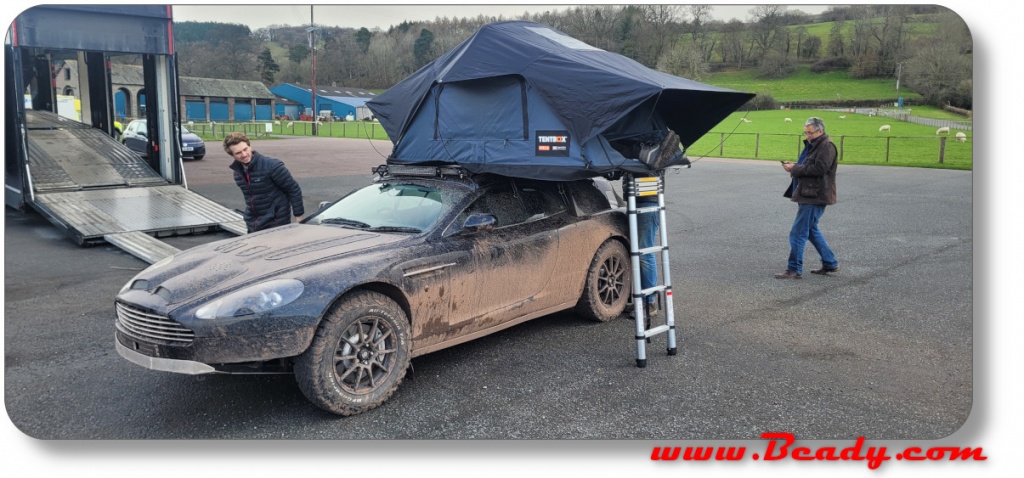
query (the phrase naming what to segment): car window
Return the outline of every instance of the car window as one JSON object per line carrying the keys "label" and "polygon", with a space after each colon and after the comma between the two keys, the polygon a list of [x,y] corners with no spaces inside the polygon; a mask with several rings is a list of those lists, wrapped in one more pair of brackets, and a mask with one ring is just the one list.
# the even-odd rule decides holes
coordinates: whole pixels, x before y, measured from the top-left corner
{"label": "car window", "polygon": [[371,230],[384,229],[394,232],[416,232],[429,230],[435,226],[442,215],[450,209],[457,196],[450,191],[423,185],[385,182],[365,187],[350,194],[323,211],[310,218],[309,223],[340,226]]}
{"label": "car window", "polygon": [[557,214],[565,210],[565,205],[558,195],[556,185],[545,185],[540,183],[522,180],[515,182],[502,182],[491,186],[487,192],[471,204],[457,219],[457,224],[461,224],[472,214],[489,214],[494,216],[496,220],[495,227],[503,227],[537,220]]}
{"label": "car window", "polygon": [[598,180],[580,180],[572,183],[570,189],[580,214],[594,214],[618,206],[618,199],[610,185],[606,180],[600,180],[603,191],[598,185]]}
{"label": "car window", "polygon": [[463,223],[471,214],[486,214],[493,215],[496,220],[495,227],[502,227],[517,224],[525,221],[529,216],[518,199],[514,195],[510,187],[506,184],[494,186],[482,196],[475,201],[460,215],[459,224]]}
{"label": "car window", "polygon": [[525,207],[530,217],[526,220],[534,220],[555,215],[565,210],[565,204],[559,196],[555,185],[548,185],[546,186],[534,183],[527,183],[520,185],[519,190]]}

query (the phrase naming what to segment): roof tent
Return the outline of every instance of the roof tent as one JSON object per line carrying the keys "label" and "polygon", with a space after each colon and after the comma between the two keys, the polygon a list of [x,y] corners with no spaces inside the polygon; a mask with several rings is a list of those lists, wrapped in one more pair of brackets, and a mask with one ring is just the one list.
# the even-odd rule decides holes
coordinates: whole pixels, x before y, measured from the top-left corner
{"label": "roof tent", "polygon": [[659,142],[669,127],[687,147],[755,95],[720,88],[655,71],[621,55],[598,49],[549,27],[533,22],[512,21],[487,24],[458,46],[367,103],[395,145],[388,164],[457,164],[473,172],[549,180],[573,180],[620,172],[647,173],[650,169],[636,158],[640,145]]}

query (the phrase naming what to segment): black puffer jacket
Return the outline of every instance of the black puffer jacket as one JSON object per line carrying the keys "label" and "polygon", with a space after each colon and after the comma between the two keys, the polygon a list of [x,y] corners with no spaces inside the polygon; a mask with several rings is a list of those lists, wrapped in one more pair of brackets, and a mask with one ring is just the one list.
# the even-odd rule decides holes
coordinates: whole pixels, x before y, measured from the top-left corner
{"label": "black puffer jacket", "polygon": [[292,211],[296,217],[304,214],[301,189],[288,170],[281,161],[253,151],[251,160],[248,166],[248,172],[239,161],[233,161],[230,167],[233,171],[234,180],[243,193],[246,205],[244,219],[249,233],[291,223]]}

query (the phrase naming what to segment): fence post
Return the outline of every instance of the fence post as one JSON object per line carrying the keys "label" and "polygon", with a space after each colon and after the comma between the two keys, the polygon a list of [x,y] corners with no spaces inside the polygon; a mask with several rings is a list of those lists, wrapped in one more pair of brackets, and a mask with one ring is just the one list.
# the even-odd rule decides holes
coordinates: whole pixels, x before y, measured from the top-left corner
{"label": "fence post", "polygon": [[724,133],[720,133],[720,148],[719,157],[724,157]]}
{"label": "fence post", "polygon": [[755,150],[754,159],[758,159],[759,149],[760,132],[755,135]]}
{"label": "fence post", "polygon": [[839,161],[842,161],[844,156],[844,149],[845,135],[844,135],[840,137],[839,157]]}
{"label": "fence post", "polygon": [[944,137],[940,137],[939,157],[939,161],[938,161],[940,164],[944,163],[944,154],[946,146],[946,142],[947,138],[943,136]]}
{"label": "fence post", "polygon": [[885,161],[889,163],[890,149],[891,137],[886,137],[887,142],[886,147],[886,154]]}

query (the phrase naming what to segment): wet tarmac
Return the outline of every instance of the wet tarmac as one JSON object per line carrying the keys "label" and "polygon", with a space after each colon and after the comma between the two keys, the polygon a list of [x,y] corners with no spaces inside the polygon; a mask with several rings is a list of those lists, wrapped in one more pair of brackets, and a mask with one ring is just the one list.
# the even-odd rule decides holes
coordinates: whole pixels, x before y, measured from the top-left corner
{"label": "wet tarmac", "polygon": [[[975,374],[974,350],[972,172],[840,165],[838,177],[839,204],[828,208],[820,226],[840,261],[841,272],[826,277],[806,273],[801,281],[772,278],[786,267],[789,227],[797,207],[781,196],[788,180],[776,162],[705,159],[667,176],[667,216],[680,354],[665,355],[664,335],[651,339],[646,369],[635,367],[634,322],[624,319],[594,324],[568,311],[547,316],[474,341],[413,359],[414,373],[383,407],[359,416],[337,419],[307,402],[290,376],[186,376],[149,371],[123,360],[114,350],[113,296],[145,263],[109,245],[80,248],[34,212],[5,211],[5,403],[9,418],[22,433],[38,439],[414,439],[529,440],[552,439],[633,440],[625,443],[579,442],[570,449],[640,457],[650,453],[650,440],[755,440],[765,431],[787,431],[802,439],[939,439],[958,431],[971,414]],[[301,185],[308,210],[366,183],[391,146],[386,142],[331,139],[282,139],[254,141],[255,150],[283,160]],[[207,158],[185,164],[190,188],[230,208],[242,208],[241,194],[231,181],[228,156],[213,143]],[[167,239],[181,249],[230,236],[218,233]],[[805,269],[819,267],[814,248],[808,245]],[[523,451],[544,454],[549,445],[526,443]],[[352,450],[379,449],[381,442],[358,443]],[[445,447],[426,443],[416,454]]]}

